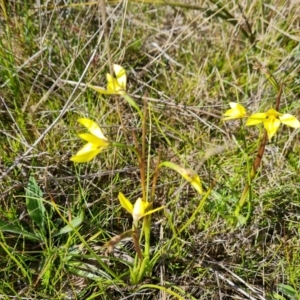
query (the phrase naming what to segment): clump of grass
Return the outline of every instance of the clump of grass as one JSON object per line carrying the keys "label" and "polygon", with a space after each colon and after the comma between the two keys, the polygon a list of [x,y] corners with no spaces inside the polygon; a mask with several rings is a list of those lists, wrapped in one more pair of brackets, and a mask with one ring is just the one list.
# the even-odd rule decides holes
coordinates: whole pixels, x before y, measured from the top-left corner
{"label": "clump of grass", "polygon": [[[246,198],[237,215],[250,216],[243,225],[234,229],[230,220],[245,187],[249,182],[249,173],[259,145],[257,128],[249,128],[246,135],[239,122],[225,122],[221,120],[229,102],[241,103],[251,112],[266,111],[275,104],[278,91],[267,81],[271,73],[283,87],[279,111],[299,116],[299,83],[298,72],[299,48],[296,34],[299,9],[295,3],[265,3],[205,2],[188,5],[184,3],[161,6],[156,3],[111,3],[101,8],[93,3],[34,7],[27,1],[21,6],[17,3],[0,1],[0,14],[3,25],[0,38],[0,113],[0,165],[1,229],[0,233],[1,267],[4,271],[0,286],[1,293],[6,296],[66,299],[119,299],[129,297],[140,299],[187,299],[236,298],[258,299],[299,297],[299,256],[298,195],[299,177],[297,173],[299,152],[297,131],[284,127],[266,145],[264,154],[250,186],[251,203]],[[137,249],[131,240],[132,218],[119,206],[118,195],[120,190],[133,202],[144,194],[140,179],[141,169],[134,152],[126,148],[109,148],[88,164],[75,165],[69,160],[83,144],[76,135],[83,129],[75,121],[79,118],[90,118],[99,124],[108,140],[134,147],[145,144],[145,169],[148,173],[149,195],[155,180],[154,207],[167,206],[165,213],[159,212],[151,217],[150,244],[150,264],[137,285],[131,285],[129,268],[133,268]],[[127,91],[141,112],[147,102],[147,117],[143,123],[135,108],[118,96],[101,95],[86,86],[106,86],[105,76],[114,62],[124,66],[128,74]],[[190,185],[175,172],[164,168],[154,177],[159,158],[198,172],[205,192],[212,190],[205,202]],[[122,237],[109,256],[105,256],[105,244],[116,236]],[[40,223],[33,212],[39,212],[44,224]],[[143,238],[139,241],[142,251],[146,243]],[[27,195],[34,185],[35,195]]]}

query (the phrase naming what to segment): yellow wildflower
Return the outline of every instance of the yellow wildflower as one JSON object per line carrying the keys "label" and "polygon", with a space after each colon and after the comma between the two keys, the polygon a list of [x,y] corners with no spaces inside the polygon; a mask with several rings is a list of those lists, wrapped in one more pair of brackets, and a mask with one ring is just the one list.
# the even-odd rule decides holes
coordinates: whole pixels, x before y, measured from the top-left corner
{"label": "yellow wildflower", "polygon": [[113,66],[115,77],[110,74],[106,74],[107,80],[107,89],[105,89],[95,86],[88,84],[89,87],[102,94],[106,94],[113,95],[117,94],[122,95],[126,93],[126,85],[127,77],[125,69],[122,66],[115,64]]}
{"label": "yellow wildflower", "polygon": [[83,146],[76,154],[77,155],[72,156],[70,160],[79,163],[87,162],[91,160],[105,148],[109,146],[110,142],[107,139],[103,134],[99,126],[93,121],[89,119],[85,118],[81,118],[77,120],[79,121],[78,122],[87,128],[90,133],[79,134],[79,137],[88,142],[88,143]]}
{"label": "yellow wildflower", "polygon": [[123,193],[119,192],[118,198],[122,207],[124,208],[132,215],[135,226],[137,226],[138,221],[145,216],[153,213],[164,208],[164,206],[151,210],[147,211],[147,210],[151,204],[148,202],[144,201],[140,198],[137,199],[134,205],[132,205],[130,201],[125,197]]}
{"label": "yellow wildflower", "polygon": [[233,102],[230,102],[229,104],[231,108],[232,109],[227,110],[223,115],[226,117],[222,119],[225,121],[228,120],[243,118],[247,116],[247,114],[246,110],[241,104]]}
{"label": "yellow wildflower", "polygon": [[196,172],[192,170],[183,168],[176,164],[171,162],[165,161],[160,164],[160,166],[165,166],[172,169],[177,172],[186,180],[191,184],[200,195],[203,194],[202,184],[200,178]]}
{"label": "yellow wildflower", "polygon": [[250,116],[247,121],[246,124],[248,126],[257,125],[255,124],[263,123],[265,129],[266,129],[268,135],[269,141],[275,135],[281,123],[282,123],[291,127],[296,128],[300,128],[300,122],[297,120],[298,119],[290,114],[282,114],[276,111],[276,110],[272,108],[267,111],[268,112],[262,113],[256,113]]}

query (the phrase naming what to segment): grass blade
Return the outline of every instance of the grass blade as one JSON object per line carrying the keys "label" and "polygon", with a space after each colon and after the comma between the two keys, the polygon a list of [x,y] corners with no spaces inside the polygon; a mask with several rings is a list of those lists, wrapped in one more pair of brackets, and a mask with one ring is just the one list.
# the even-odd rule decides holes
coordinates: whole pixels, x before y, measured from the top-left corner
{"label": "grass blade", "polygon": [[23,236],[28,238],[30,239],[39,240],[40,242],[40,239],[35,235],[20,228],[20,227],[13,225],[11,225],[2,220],[0,220],[0,231],[6,232],[10,232],[23,235]]}
{"label": "grass blade", "polygon": [[73,231],[73,229],[79,226],[82,222],[84,218],[84,215],[82,211],[80,214],[80,215],[73,219],[70,223],[63,227],[60,231],[53,235],[56,236],[67,233]]}
{"label": "grass blade", "polygon": [[30,176],[28,184],[26,190],[26,204],[28,212],[32,220],[43,230],[44,228],[44,220],[45,210],[46,212],[43,202],[43,194],[41,190],[37,184],[35,178],[32,176]]}

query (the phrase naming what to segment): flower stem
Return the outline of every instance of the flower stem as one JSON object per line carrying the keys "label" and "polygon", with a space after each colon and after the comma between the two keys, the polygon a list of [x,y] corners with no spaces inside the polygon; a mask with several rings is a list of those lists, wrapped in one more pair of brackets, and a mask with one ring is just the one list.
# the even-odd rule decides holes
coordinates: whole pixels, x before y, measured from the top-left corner
{"label": "flower stem", "polygon": [[[250,175],[250,179],[246,186],[245,187],[241,197],[237,204],[237,205],[234,212],[234,217],[239,218],[240,212],[244,205],[246,201],[251,185],[251,183],[254,178],[261,163],[262,158],[264,154],[265,150],[266,143],[268,139],[267,131],[265,130],[264,129],[264,134],[259,147],[257,155],[253,163],[253,164]],[[278,87],[278,93],[275,106],[276,110],[280,109],[279,108],[281,97],[283,90],[283,86],[281,83],[280,87],[277,83],[276,87]],[[250,215],[249,212],[245,221],[246,222]]]}
{"label": "flower stem", "polygon": [[250,182],[246,184],[241,197],[237,204],[237,205],[234,212],[234,216],[238,219],[240,212],[244,205],[246,201],[251,185],[251,183],[255,176],[258,168],[260,165],[265,150],[265,146],[268,138],[266,129],[265,131],[264,129],[264,134],[262,140],[258,149],[258,152],[252,167],[252,169],[250,173]]}
{"label": "flower stem", "polygon": [[120,95],[130,104],[128,105],[130,105],[134,108],[135,108],[139,115],[141,119],[143,119],[143,115],[142,112],[136,102],[125,92]]}

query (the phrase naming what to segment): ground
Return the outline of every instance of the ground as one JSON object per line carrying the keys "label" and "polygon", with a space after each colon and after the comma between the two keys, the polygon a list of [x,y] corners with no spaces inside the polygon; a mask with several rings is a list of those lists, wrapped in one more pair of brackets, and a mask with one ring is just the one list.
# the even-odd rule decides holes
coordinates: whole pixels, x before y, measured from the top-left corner
{"label": "ground", "polygon": [[[156,1],[47,1],[40,5],[33,1],[0,0],[0,202],[0,265],[1,269],[0,296],[8,299],[111,299],[300,299],[299,209],[300,205],[299,146],[299,130],[282,124],[271,141],[265,135],[263,126],[246,126],[246,118],[223,121],[223,115],[230,107],[231,102],[243,104],[249,115],[277,107],[282,114],[291,114],[299,119],[300,9],[298,1],[201,1],[162,2]],[[142,277],[135,283],[129,273],[138,260],[131,232],[133,222],[131,214],[122,208],[117,197],[120,191],[134,203],[139,196],[153,202],[153,208],[166,207],[144,218],[150,222],[150,261]],[[77,118],[88,118],[99,124],[106,138],[122,145],[109,146],[88,163],[75,163],[69,160],[85,143],[78,135],[87,132]],[[98,93],[87,84],[107,88],[106,73],[112,73],[113,64],[121,65],[127,72],[126,90],[133,102],[127,101],[121,94],[107,95]],[[203,189],[202,196],[177,172],[163,165],[158,171],[157,166],[166,160],[199,175]],[[139,221],[142,252],[148,246],[143,237],[143,218]],[[259,156],[259,164],[255,174],[251,174],[252,164]],[[249,190],[241,207],[237,207],[247,186]],[[111,247],[106,247],[114,237],[122,241]],[[266,143],[263,155],[257,156],[264,139]]]}

